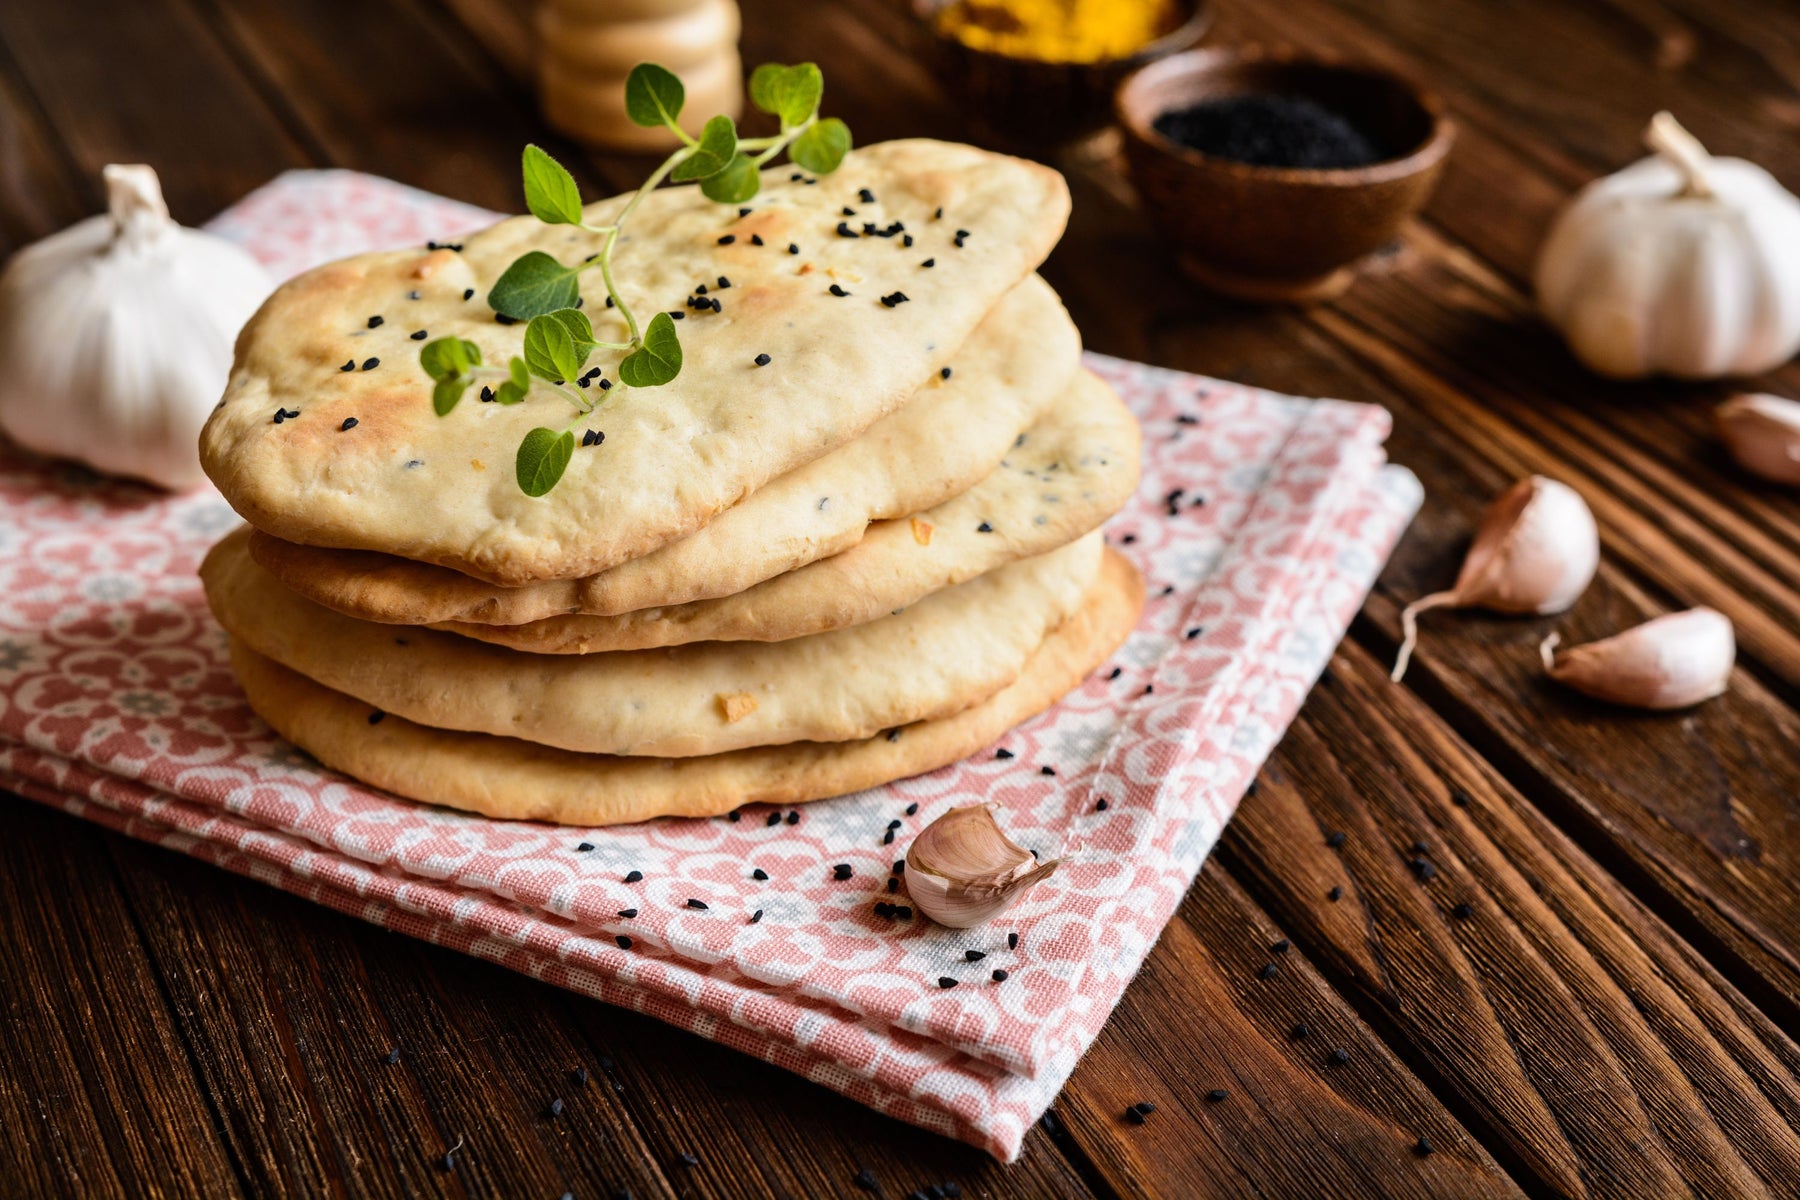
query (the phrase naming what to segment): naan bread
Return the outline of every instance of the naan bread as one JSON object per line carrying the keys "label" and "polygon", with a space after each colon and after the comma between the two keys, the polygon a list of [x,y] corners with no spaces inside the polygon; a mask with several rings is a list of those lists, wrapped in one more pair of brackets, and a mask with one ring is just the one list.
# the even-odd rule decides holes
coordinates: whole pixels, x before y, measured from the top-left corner
{"label": "naan bread", "polygon": [[1074,688],[1127,637],[1143,605],[1142,581],[1125,559],[1109,551],[1081,607],[1042,642],[1013,683],[981,703],[950,716],[901,727],[895,735],[832,743],[795,743],[682,759],[626,758],[570,753],[511,738],[438,730],[392,716],[371,725],[371,708],[263,657],[234,639],[231,662],[253,708],[282,736],[333,769],[405,797],[500,818],[544,821],[591,827],[632,823],[662,816],[710,817],[752,803],[791,804],[840,795],[935,769],[974,753]]}
{"label": "naan bread", "polygon": [[857,544],[872,521],[912,514],[965,490],[992,471],[1023,430],[1056,399],[1079,370],[1079,335],[1049,286],[1033,275],[1008,294],[957,353],[949,380],[935,375],[905,406],[884,418],[857,439],[763,487],[695,532],[647,555],[583,579],[545,581],[509,589],[438,566],[371,552],[301,546],[257,532],[250,545],[255,558],[291,588],[328,607],[365,619],[402,624],[428,624],[456,620],[507,626],[568,613],[612,614],[728,596]]}
{"label": "naan bread", "polygon": [[1124,505],[1139,478],[1139,432],[1134,418],[1105,382],[1086,372],[1018,442],[996,470],[970,491],[911,518],[876,523],[857,546],[727,597],[612,616],[561,615],[513,627],[450,622],[436,627],[533,653],[577,654],[642,649],[701,641],[781,641],[869,622],[913,604],[932,593],[1010,563],[1049,552],[1089,532]]}
{"label": "naan bread", "polygon": [[498,734],[586,753],[686,757],[772,743],[856,740],[899,725],[944,716],[972,706],[1011,683],[1044,636],[1079,606],[1103,551],[1099,531],[1049,554],[1000,569],[932,596],[897,615],[849,629],[781,643],[699,643],[674,648],[584,656],[535,656],[434,631],[362,622],[316,605],[286,589],[249,557],[241,529],[213,548],[200,569],[210,605],[227,630],[255,650],[325,685],[380,708],[433,727]]}
{"label": "naan bread", "polygon": [[[482,300],[491,284],[521,252],[545,249],[567,263],[599,250],[597,236],[521,216],[466,238],[461,248],[369,254],[315,269],[281,287],[242,331],[226,396],[201,433],[202,465],[227,499],[251,523],[291,542],[379,551],[435,563],[504,585],[590,575],[676,540],[770,481],[858,437],[948,362],[989,311],[1049,253],[1067,220],[1068,189],[1054,170],[965,146],[914,139],[862,148],[815,185],[791,181],[792,167],[770,168],[748,215],[704,199],[697,187],[660,188],[643,201],[615,252],[615,277],[640,321],[658,310],[684,311],[684,299],[705,283],[724,309],[680,322],[685,361],[680,377],[662,388],[614,390],[584,427],[606,432],[604,445],[578,449],[559,485],[543,499],[524,496],[514,480],[514,453],[528,429],[567,422],[569,403],[541,390],[521,405],[481,404],[472,392],[448,418],[435,416],[412,332],[466,337],[479,345],[485,362],[503,364],[522,347],[524,325],[498,325]],[[903,224],[905,236],[838,236],[839,221]],[[621,341],[624,325],[613,312],[588,304],[599,338]],[[606,223],[623,197],[589,207],[588,222]],[[301,414],[276,424],[277,409]],[[339,369],[379,359],[372,369]]]}

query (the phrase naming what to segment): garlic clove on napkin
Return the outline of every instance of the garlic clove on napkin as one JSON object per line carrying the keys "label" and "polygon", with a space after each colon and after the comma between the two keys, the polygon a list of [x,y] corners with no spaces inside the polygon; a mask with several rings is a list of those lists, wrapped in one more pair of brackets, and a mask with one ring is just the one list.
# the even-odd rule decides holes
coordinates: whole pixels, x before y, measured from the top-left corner
{"label": "garlic clove on napkin", "polygon": [[1800,402],[1762,393],[1734,395],[1715,410],[1715,421],[1719,435],[1736,461],[1747,470],[1765,479],[1781,484],[1800,485]]}
{"label": "garlic clove on napkin", "polygon": [[1453,588],[1429,595],[1411,603],[1402,612],[1403,641],[1391,677],[1397,683],[1403,676],[1417,640],[1417,613],[1440,607],[1478,607],[1515,615],[1540,615],[1566,611],[1585,590],[1597,570],[1599,555],[1598,531],[1592,513],[1576,491],[1557,481],[1535,474],[1512,485],[1487,507]]}
{"label": "garlic clove on napkin", "polygon": [[994,820],[994,803],[955,807],[932,822],[915,837],[906,855],[906,888],[915,905],[935,922],[953,928],[968,928],[992,919],[1018,901],[1029,889],[1053,873],[1060,860],[1038,863],[1032,853],[1008,839]]}
{"label": "garlic clove on napkin", "polygon": [[1662,710],[1688,707],[1725,692],[1735,657],[1735,639],[1730,619],[1713,609],[1702,607],[1658,617],[1618,635],[1556,653],[1560,638],[1553,632],[1540,647],[1546,671],[1557,681],[1593,697],[1626,706]]}

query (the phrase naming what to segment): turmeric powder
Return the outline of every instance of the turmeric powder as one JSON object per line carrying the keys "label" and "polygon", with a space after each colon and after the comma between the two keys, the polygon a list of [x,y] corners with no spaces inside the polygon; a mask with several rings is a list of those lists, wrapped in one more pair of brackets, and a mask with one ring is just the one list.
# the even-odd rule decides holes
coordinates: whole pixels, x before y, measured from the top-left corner
{"label": "turmeric powder", "polygon": [[933,20],[937,31],[977,50],[1047,62],[1091,63],[1129,56],[1174,28],[1180,18],[1173,0],[956,0],[938,10]]}

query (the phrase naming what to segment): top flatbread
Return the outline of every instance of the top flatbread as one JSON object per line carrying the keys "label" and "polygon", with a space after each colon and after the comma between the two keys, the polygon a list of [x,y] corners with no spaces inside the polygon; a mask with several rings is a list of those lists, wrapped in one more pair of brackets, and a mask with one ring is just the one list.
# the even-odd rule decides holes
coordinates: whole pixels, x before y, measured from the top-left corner
{"label": "top flatbread", "polygon": [[299,545],[257,531],[250,544],[257,561],[295,591],[345,614],[387,623],[426,624],[455,620],[509,626],[569,613],[607,615],[726,597],[854,546],[873,521],[913,514],[964,491],[991,472],[1019,436],[1062,392],[1078,371],[1079,335],[1049,285],[1032,275],[1003,298],[956,354],[950,379],[933,376],[907,403],[851,442],[771,482],[691,534],[645,555],[585,578],[503,587],[436,565],[371,552]]}
{"label": "top flatbread", "polygon": [[[1041,262],[1060,235],[1070,206],[1065,182],[1050,168],[956,144],[906,139],[854,151],[836,173],[809,186],[772,167],[748,215],[709,201],[695,187],[660,188],[642,202],[613,257],[620,290],[642,321],[659,309],[679,311],[700,283],[710,286],[724,309],[680,322],[685,362],[679,379],[659,388],[613,392],[585,426],[606,432],[604,445],[578,450],[560,484],[544,499],[525,497],[513,476],[514,453],[527,430],[569,420],[567,401],[541,391],[516,407],[465,401],[445,419],[434,415],[413,332],[469,338],[493,364],[519,353],[525,326],[497,324],[482,297],[518,254],[543,249],[568,262],[598,251],[598,237],[517,217],[465,239],[461,248],[364,255],[310,271],[280,288],[243,330],[226,396],[201,433],[202,464],[223,494],[252,524],[293,542],[393,552],[505,584],[588,575],[644,554],[693,530],[761,485],[859,436],[946,362],[999,299]],[[598,338],[623,340],[617,315],[590,303]],[[886,227],[903,221],[904,236],[839,236],[837,225]],[[588,223],[606,223],[623,197],[589,206]],[[275,423],[277,409],[301,415]]]}

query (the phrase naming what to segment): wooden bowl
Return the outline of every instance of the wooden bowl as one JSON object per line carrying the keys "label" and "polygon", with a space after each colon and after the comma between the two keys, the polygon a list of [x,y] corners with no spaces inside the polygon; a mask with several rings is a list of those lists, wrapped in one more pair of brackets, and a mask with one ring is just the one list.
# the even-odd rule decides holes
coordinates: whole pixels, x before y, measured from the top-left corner
{"label": "wooden bowl", "polygon": [[[1436,96],[1381,68],[1249,49],[1195,51],[1162,59],[1136,72],[1119,88],[1115,105],[1130,173],[1152,224],[1174,244],[1183,272],[1213,291],[1256,301],[1312,302],[1337,296],[1349,286],[1359,260],[1395,240],[1402,226],[1429,199],[1455,135]],[[1165,137],[1152,127],[1159,114],[1204,100],[1252,92],[1305,96],[1344,116],[1390,156],[1370,165],[1336,170],[1259,166],[1208,156]]]}
{"label": "wooden bowl", "polygon": [[973,48],[937,30],[934,14],[956,0],[913,0],[914,10],[937,45],[937,73],[974,121],[1007,141],[1028,148],[1051,148],[1101,129],[1111,122],[1113,98],[1120,83],[1135,70],[1198,44],[1213,21],[1210,0],[1176,0],[1177,25],[1129,57],[1086,63],[1063,63],[1021,58]]}

